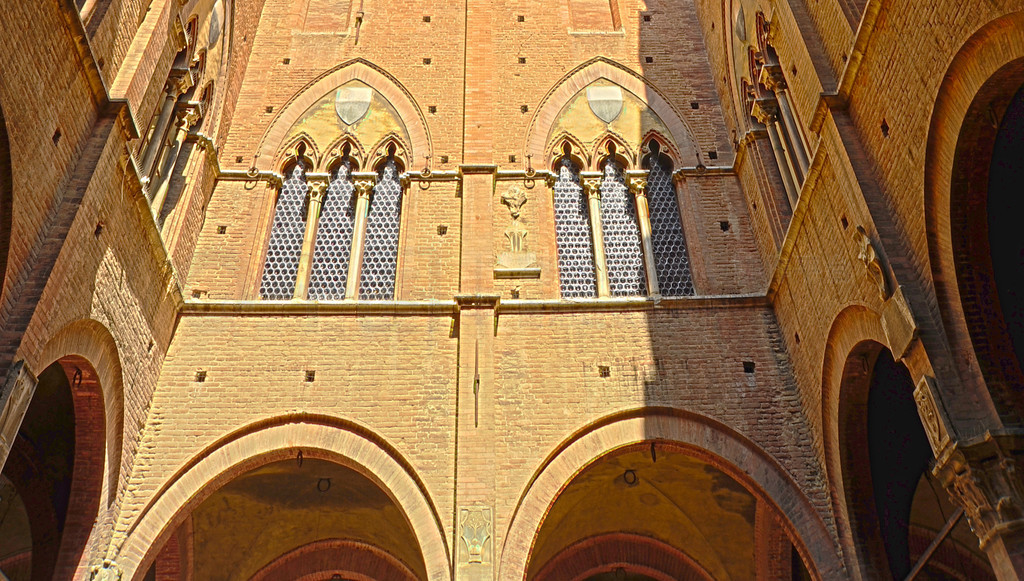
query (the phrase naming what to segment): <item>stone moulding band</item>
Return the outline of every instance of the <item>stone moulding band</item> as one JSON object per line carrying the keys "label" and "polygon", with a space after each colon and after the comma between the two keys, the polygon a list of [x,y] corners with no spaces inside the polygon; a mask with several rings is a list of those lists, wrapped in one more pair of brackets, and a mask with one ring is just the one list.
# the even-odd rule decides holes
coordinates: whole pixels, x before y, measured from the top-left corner
{"label": "stone moulding band", "polygon": [[[188,134],[187,140],[196,144],[207,151],[210,162],[213,166],[218,180],[229,181],[263,181],[278,188],[285,178],[278,172],[258,169],[254,166],[248,170],[222,169],[219,162],[217,147],[209,137],[201,133]],[[439,171],[422,170],[403,172],[399,177],[404,184],[410,181],[427,182],[462,181],[464,172],[460,170],[449,170]],[[492,172],[496,181],[521,180],[554,180],[556,176],[549,170],[502,170],[492,166],[486,166],[495,168]],[[690,178],[717,175],[735,175],[735,166],[701,166],[681,167],[673,172],[673,179]],[[377,176],[375,172],[352,172],[353,178]],[[646,170],[632,170],[627,172],[629,176],[646,175]]]}
{"label": "stone moulding band", "polygon": [[[326,301],[286,300],[235,301],[231,300],[190,300],[186,299],[181,311],[182,315],[257,316],[300,315],[418,315],[449,316],[456,313],[459,305],[455,300],[396,301],[371,301],[349,300]],[[735,295],[690,296],[684,297],[622,297],[575,299],[502,299],[495,307],[498,312],[504,314],[547,312],[592,312],[654,310],[681,310],[715,308],[768,307],[769,303],[766,295],[752,294]]]}

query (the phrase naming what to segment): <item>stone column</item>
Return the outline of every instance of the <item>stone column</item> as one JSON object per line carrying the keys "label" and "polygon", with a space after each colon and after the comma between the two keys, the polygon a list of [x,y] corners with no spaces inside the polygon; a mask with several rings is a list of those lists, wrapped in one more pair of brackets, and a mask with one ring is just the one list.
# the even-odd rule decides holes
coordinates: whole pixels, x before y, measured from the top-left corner
{"label": "stone column", "polygon": [[775,158],[780,171],[791,207],[795,209],[799,196],[799,187],[794,168],[787,154],[778,130],[777,103],[774,99],[755,99],[751,113],[759,122],[765,125],[772,145]]}
{"label": "stone column", "polygon": [[194,107],[181,111],[178,117],[178,130],[164,165],[165,172],[160,177],[152,202],[152,212],[159,225],[159,218],[166,200],[170,185],[171,175],[176,164],[183,144],[191,127],[199,118],[199,113]]}
{"label": "stone column", "polygon": [[375,185],[375,178],[355,180],[354,185],[357,197],[354,220],[352,249],[350,255],[345,295],[346,299],[357,299],[361,277],[362,260],[365,243],[365,237],[370,197]]}
{"label": "stone column", "polygon": [[310,274],[312,263],[312,258],[320,214],[325,194],[328,187],[327,178],[317,177],[308,179],[308,192],[309,200],[307,212],[306,227],[298,267],[294,295],[294,299],[305,299],[307,295]]}
{"label": "stone column", "polygon": [[589,177],[582,180],[586,196],[587,194],[594,253],[595,269],[598,297],[610,297],[610,286],[606,262],[606,258],[604,246],[600,204],[601,196],[600,190],[601,178],[597,177]]}
{"label": "stone column", "polygon": [[643,177],[630,177],[628,183],[630,190],[635,197],[638,221],[640,230],[649,295],[660,295],[660,290],[655,265],[652,238],[652,231],[650,223],[649,205],[646,193],[647,183],[647,176]]}
{"label": "stone column", "polygon": [[775,94],[789,146],[795,157],[799,171],[800,183],[808,172],[809,162],[801,133],[791,106],[786,81],[780,65],[775,64],[763,66],[760,81],[765,86]]}
{"label": "stone column", "polygon": [[141,168],[141,172],[147,186],[151,180],[157,159],[164,148],[166,137],[177,100],[183,94],[191,87],[191,76],[186,74],[182,79],[168,81],[165,91],[165,98],[156,126],[144,153]]}

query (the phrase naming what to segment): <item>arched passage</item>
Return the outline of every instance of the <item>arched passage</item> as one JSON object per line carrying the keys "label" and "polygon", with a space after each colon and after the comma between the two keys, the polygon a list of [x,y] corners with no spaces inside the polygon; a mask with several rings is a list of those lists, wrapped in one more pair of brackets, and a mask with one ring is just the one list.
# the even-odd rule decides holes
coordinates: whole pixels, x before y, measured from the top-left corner
{"label": "arched passage", "polygon": [[1024,349],[1020,318],[1024,300],[1010,291],[1019,281],[1020,258],[1014,256],[1021,209],[1011,194],[1020,174],[1019,141],[1020,98],[1015,98],[1024,83],[1024,41],[1019,33],[1024,24],[1024,12],[1016,12],[989,22],[967,40],[952,60],[939,89],[929,130],[925,174],[924,210],[928,234],[929,256],[939,309],[949,343],[953,368],[936,370],[939,377],[959,379],[960,389],[945,388],[946,406],[954,422],[982,423],[979,414],[997,415],[1005,423],[1017,423],[1024,408],[1024,400],[1018,387],[1024,380],[1019,353]]}
{"label": "arched passage", "polygon": [[50,365],[39,375],[37,387],[0,478],[4,492],[0,502],[5,515],[13,513],[13,519],[0,518],[0,568],[13,580],[49,581],[54,578],[73,578],[80,564],[88,558],[87,545],[99,509],[103,484],[105,436],[103,400],[97,373],[89,361],[79,356],[66,356]]}
{"label": "arched passage", "polygon": [[[563,494],[570,492],[569,498],[586,498],[588,486],[625,487],[639,492],[640,484],[630,485],[633,476],[643,483],[643,472],[621,463],[647,462],[648,468],[659,463],[672,468],[671,455],[679,468],[685,467],[709,483],[704,492],[713,498],[716,487],[726,498],[748,500],[732,506],[735,524],[739,526],[749,512],[750,499],[756,499],[753,518],[757,527],[759,508],[761,517],[787,514],[790,520],[777,519],[778,531],[807,567],[812,578],[830,579],[842,573],[835,548],[824,525],[805,496],[780,467],[754,445],[728,428],[706,418],[676,411],[649,410],[632,417],[610,418],[593,426],[563,446],[542,466],[526,489],[513,515],[505,540],[500,561],[499,579],[535,579],[543,569],[579,538],[566,539],[546,549],[545,523],[563,512],[558,506]],[[631,562],[632,572],[658,579],[650,573],[658,569],[649,562]],[[671,504],[679,495],[671,490],[668,495],[649,489],[655,500]],[[594,517],[591,535],[597,536],[611,531],[601,530],[601,518]],[[696,561],[689,549],[672,547],[677,551]],[[649,533],[640,535],[662,542],[672,543]],[[708,567],[703,563],[698,563],[697,572]],[[575,483],[584,483],[578,494]],[[635,475],[627,476],[626,470],[635,470]],[[652,478],[650,482],[657,486],[659,478]],[[680,559],[672,565],[683,566]],[[644,504],[639,495],[635,502]]]}
{"label": "arched passage", "polygon": [[[317,491],[334,488],[335,480],[353,483],[356,475],[363,480],[352,485],[382,503],[392,503],[409,529],[409,539],[420,556],[423,578],[434,581],[450,578],[449,558],[439,519],[422,486],[403,461],[380,442],[364,434],[339,425],[328,425],[306,416],[302,421],[283,420],[281,424],[249,427],[229,436],[190,463],[161,489],[129,531],[116,559],[126,579],[142,579],[164,545],[191,515],[194,528],[196,513],[208,500],[223,492],[254,499],[283,498],[278,492],[292,490],[310,492],[307,477],[314,478]],[[397,552],[386,542],[373,542],[359,537],[339,539],[367,543],[394,556]],[[337,476],[298,475],[312,461],[319,470],[337,472]],[[264,565],[298,547],[292,547],[267,558]],[[370,511],[363,518],[375,518],[379,511]],[[342,533],[327,530],[334,540]],[[332,479],[329,485],[320,478]],[[299,451],[303,462],[299,467]],[[380,490],[378,494],[369,484]]]}
{"label": "arched passage", "polygon": [[[832,479],[841,478],[843,510],[853,545],[848,555],[854,563],[856,576],[863,579],[904,579],[956,511],[940,483],[930,473],[932,452],[920,420],[913,394],[914,386],[907,368],[894,360],[890,351],[877,341],[865,340],[854,345],[843,365],[836,421],[840,475],[832,474]],[[992,574],[966,521],[961,519],[924,566],[918,579],[992,579]]]}

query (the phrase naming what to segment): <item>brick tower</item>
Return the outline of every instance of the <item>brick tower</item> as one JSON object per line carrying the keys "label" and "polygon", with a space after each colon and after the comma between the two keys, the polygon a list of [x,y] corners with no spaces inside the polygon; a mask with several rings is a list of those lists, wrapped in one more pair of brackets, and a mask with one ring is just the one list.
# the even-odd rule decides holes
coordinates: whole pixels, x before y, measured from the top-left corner
{"label": "brick tower", "polygon": [[1016,579],[1024,575],[1024,486],[1017,471],[1024,452],[1024,244],[1019,225],[1024,216],[1024,0],[463,0],[446,2],[353,0],[0,0],[0,416],[0,570],[9,580],[294,580],[554,581]]}

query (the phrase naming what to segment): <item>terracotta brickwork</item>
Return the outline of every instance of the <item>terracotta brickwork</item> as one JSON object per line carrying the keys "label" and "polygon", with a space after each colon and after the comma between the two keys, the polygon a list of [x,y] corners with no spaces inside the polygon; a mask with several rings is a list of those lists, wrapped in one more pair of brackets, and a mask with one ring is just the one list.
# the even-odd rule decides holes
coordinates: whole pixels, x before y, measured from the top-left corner
{"label": "terracotta brickwork", "polygon": [[[954,576],[956,558],[969,560],[972,574],[1008,579],[1024,573],[1013,504],[1024,501],[1024,487],[997,465],[1019,451],[1020,397],[994,370],[1009,356],[1009,336],[974,344],[991,312],[970,299],[982,284],[956,278],[975,224],[949,206],[986,203],[957,190],[965,136],[985,135],[983,110],[994,127],[1024,78],[1024,1],[934,0],[713,1],[709,0],[414,1],[232,0],[0,0],[0,130],[0,232],[6,252],[0,299],[0,370],[33,378],[54,362],[86,372],[76,399],[76,478],[93,477],[73,492],[58,577],[192,579],[197,538],[190,513],[228,481],[264,478],[258,470],[280,460],[329,459],[365,474],[407,519],[424,561],[407,564],[385,540],[327,538],[265,558],[260,579],[328,573],[468,580],[614,574],[625,561],[616,538],[651,558],[630,571],[703,580],[711,571],[663,531],[618,531],[587,539],[564,530],[565,550],[546,564],[530,562],[537,532],[567,482],[622,450],[670,445],[709,464],[757,501],[751,556],[759,580],[795,576],[802,565],[813,579],[871,578],[856,528],[865,509],[849,504],[858,467],[844,465],[843,435],[868,429],[844,424],[846,401],[866,399],[868,361],[885,349],[910,372],[914,398],[935,457],[933,477],[963,509],[982,546],[942,545],[934,566]],[[695,296],[561,297],[554,183],[563,154],[577,163],[586,218],[599,226],[600,190],[593,187],[606,156],[622,163],[642,247],[645,162],[655,140],[671,167]],[[284,172],[302,157],[310,186],[301,213],[314,219],[331,172],[346,154],[358,163],[351,209],[356,231],[378,199],[379,169],[396,160],[401,190],[393,300],[308,301],[302,290],[316,229],[307,223],[296,299],[267,301],[259,296]],[[915,524],[912,551],[918,559],[937,530]],[[6,466],[24,471],[29,443],[21,439]],[[751,117],[770,87],[778,115]],[[287,492],[252,486],[278,510]],[[606,259],[595,245],[597,289]]]}

